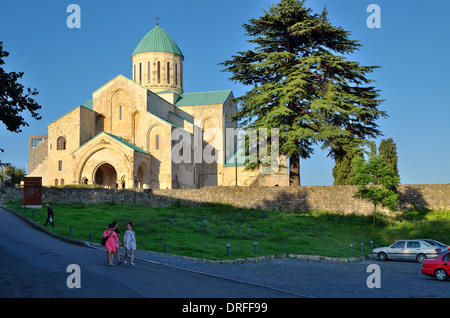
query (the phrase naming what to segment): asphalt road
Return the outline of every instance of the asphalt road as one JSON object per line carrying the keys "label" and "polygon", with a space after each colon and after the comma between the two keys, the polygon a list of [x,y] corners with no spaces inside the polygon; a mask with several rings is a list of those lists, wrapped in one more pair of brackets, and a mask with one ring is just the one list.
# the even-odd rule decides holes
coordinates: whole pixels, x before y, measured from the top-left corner
{"label": "asphalt road", "polygon": [[[421,264],[414,262],[382,262],[371,260],[348,263],[342,263],[293,259],[288,258],[234,265],[224,264],[216,264],[160,254],[141,252],[135,266],[123,264],[112,267],[107,266],[105,250],[73,245],[52,237],[33,228],[13,214],[0,209],[0,285],[0,297],[91,298],[225,298],[241,299],[260,298],[341,298],[450,298],[450,281],[440,282],[432,278],[426,277],[420,273]],[[81,288],[68,289],[66,282],[70,274],[65,271],[70,264],[80,265],[81,275]],[[380,288],[369,288],[366,281],[372,273],[366,271],[372,263],[380,267]]]}
{"label": "asphalt road", "polygon": [[[2,233],[0,241],[0,297],[67,298],[77,297],[86,298],[138,298],[142,297],[151,298],[260,298],[297,297],[291,294],[270,289],[184,270],[144,261],[135,262],[135,267],[128,264],[112,266],[107,266],[106,254],[104,250],[80,246],[61,241],[31,227],[21,219],[9,212],[0,209],[0,233]],[[80,288],[68,288],[67,280],[74,282],[72,275],[73,271],[66,272],[70,264],[77,264],[80,269]]]}

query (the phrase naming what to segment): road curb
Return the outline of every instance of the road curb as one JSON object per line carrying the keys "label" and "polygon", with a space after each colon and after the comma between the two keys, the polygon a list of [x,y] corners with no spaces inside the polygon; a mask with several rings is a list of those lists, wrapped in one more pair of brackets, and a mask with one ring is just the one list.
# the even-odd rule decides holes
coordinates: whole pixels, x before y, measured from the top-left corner
{"label": "road curb", "polygon": [[[167,256],[172,256],[192,260],[221,264],[240,264],[263,261],[268,261],[278,259],[283,259],[287,258],[320,261],[335,262],[346,263],[363,261],[369,259],[369,256],[354,257],[348,258],[343,258],[314,255],[290,254],[273,255],[254,257],[233,259],[231,260],[214,260],[190,257],[186,256],[148,251],[140,251],[143,252],[157,254]],[[0,205],[1,208],[15,215],[36,229],[41,231],[51,236],[72,244],[93,248],[103,247],[100,244],[72,239],[53,232],[45,228],[22,215],[16,211],[9,208],[3,205]]]}

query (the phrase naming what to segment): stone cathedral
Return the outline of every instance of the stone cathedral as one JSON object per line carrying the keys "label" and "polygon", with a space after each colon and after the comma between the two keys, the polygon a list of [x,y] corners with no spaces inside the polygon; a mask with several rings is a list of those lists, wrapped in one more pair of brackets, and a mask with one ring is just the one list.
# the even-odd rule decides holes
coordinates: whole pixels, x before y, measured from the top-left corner
{"label": "stone cathedral", "polygon": [[[236,162],[237,152],[226,155],[225,150],[226,142],[225,133],[227,128],[237,128],[237,122],[231,122],[230,118],[237,110],[231,90],[188,93],[183,92],[183,67],[184,57],[176,42],[157,24],[139,43],[132,54],[132,80],[120,74],[92,93],[92,98],[48,125],[48,135],[30,136],[29,155],[29,176],[42,177],[43,186],[61,186],[75,184],[100,185],[108,188],[169,189],[199,188],[206,186],[287,186],[289,182],[286,169],[273,174],[263,174],[259,171],[246,171],[244,164]],[[191,162],[174,160],[174,145],[182,142],[190,142],[192,151]],[[204,149],[208,146],[219,159],[213,162],[194,160],[195,147]],[[203,133],[211,128],[219,134],[207,134]],[[180,136],[180,141],[174,140],[174,132]]]}

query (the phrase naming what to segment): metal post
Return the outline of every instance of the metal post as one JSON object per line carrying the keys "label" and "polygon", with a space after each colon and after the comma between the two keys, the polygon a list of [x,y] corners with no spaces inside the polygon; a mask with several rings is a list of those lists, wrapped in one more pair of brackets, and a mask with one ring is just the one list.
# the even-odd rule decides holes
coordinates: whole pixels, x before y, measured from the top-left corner
{"label": "metal post", "polygon": [[32,211],[32,217],[36,216],[35,215],[35,211]]}
{"label": "metal post", "polygon": [[166,242],[164,245],[164,253],[167,253],[168,251],[168,247]]}
{"label": "metal post", "polygon": [[285,249],[285,245],[283,242],[282,247],[282,251],[284,254]]}
{"label": "metal post", "polygon": [[363,252],[363,242],[361,242],[361,252]]}
{"label": "metal post", "polygon": [[351,254],[353,254],[353,245],[351,242],[350,247]]}
{"label": "metal post", "polygon": [[230,244],[228,241],[226,247],[227,245],[227,256],[230,256]]}
{"label": "metal post", "polygon": [[93,235],[91,232],[89,236],[89,241],[92,242],[93,240]]}
{"label": "metal post", "polygon": [[373,249],[373,241],[371,240],[370,243],[370,247],[372,251]]}
{"label": "metal post", "polygon": [[72,234],[73,230],[71,226],[70,229],[70,234]]}
{"label": "metal post", "polygon": [[254,253],[257,254],[257,241],[255,241],[254,244]]}

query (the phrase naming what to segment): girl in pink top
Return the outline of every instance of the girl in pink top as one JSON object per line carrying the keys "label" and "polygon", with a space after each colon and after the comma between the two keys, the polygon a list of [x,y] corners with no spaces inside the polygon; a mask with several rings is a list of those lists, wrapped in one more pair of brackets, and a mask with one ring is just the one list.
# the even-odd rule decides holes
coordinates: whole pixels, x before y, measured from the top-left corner
{"label": "girl in pink top", "polygon": [[114,230],[114,224],[110,224],[108,229],[104,231],[103,237],[108,237],[108,238],[105,244],[106,249],[108,258],[108,264],[109,266],[113,266],[113,253],[117,253],[116,242],[118,239],[117,235]]}

